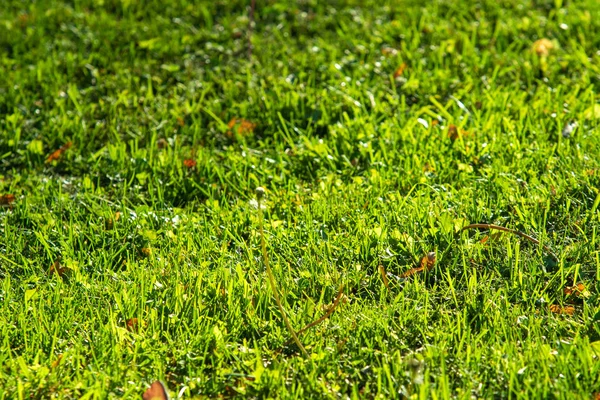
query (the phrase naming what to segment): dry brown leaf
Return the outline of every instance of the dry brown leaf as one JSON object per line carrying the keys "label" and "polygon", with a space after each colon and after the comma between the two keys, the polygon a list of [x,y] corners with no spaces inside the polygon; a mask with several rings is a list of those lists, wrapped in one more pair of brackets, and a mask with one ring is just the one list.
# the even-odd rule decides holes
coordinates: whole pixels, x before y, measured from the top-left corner
{"label": "dry brown leaf", "polygon": [[406,63],[402,63],[395,71],[393,77],[394,75],[394,79],[398,78],[399,77],[403,74],[407,67]]}
{"label": "dry brown leaf", "polygon": [[561,314],[573,315],[576,309],[572,306],[563,306],[565,307],[555,304],[553,304],[549,306],[549,308],[552,313]]}
{"label": "dry brown leaf", "polygon": [[12,194],[6,194],[4,195],[0,195],[0,205],[11,205],[15,200],[15,196]]}
{"label": "dry brown leaf", "polygon": [[69,141],[62,146],[47,157],[46,162],[46,163],[50,163],[50,162],[59,160],[61,158],[65,151],[72,147],[72,142]]}
{"label": "dry brown leaf", "polygon": [[448,136],[451,140],[455,141],[454,140],[458,139],[459,136],[458,129],[455,125],[450,125],[448,131]]}
{"label": "dry brown leaf", "polygon": [[169,400],[169,396],[165,387],[163,383],[159,381],[154,381],[151,385],[142,395],[143,400]]}
{"label": "dry brown leaf", "polygon": [[131,332],[136,332],[140,329],[138,328],[145,326],[145,322],[138,320],[138,318],[131,318],[126,321],[126,328]]}
{"label": "dry brown leaf", "polygon": [[565,294],[568,296],[572,294],[578,294],[583,293],[584,290],[585,292],[585,285],[582,283],[578,283],[577,285],[573,286],[567,286],[564,290]]}
{"label": "dry brown leaf", "polygon": [[185,168],[191,169],[195,167],[196,167],[197,163],[194,159],[187,159],[183,161]]}
{"label": "dry brown leaf", "polygon": [[436,256],[435,252],[429,252],[421,259],[420,266],[425,269],[430,270],[434,267],[436,260]]}
{"label": "dry brown leaf", "polygon": [[542,38],[533,43],[532,50],[540,57],[544,57],[548,56],[550,52],[554,49],[555,46],[554,46],[553,42],[546,38]]}
{"label": "dry brown leaf", "polygon": [[436,256],[435,252],[429,252],[422,258],[418,267],[413,268],[401,275],[402,279],[408,277],[420,272],[427,271],[431,270],[435,265],[436,260]]}
{"label": "dry brown leaf", "polygon": [[59,277],[63,277],[68,271],[68,268],[67,268],[61,264],[59,260],[56,260],[50,267],[48,271],[49,276],[50,275],[55,274],[59,276]]}
{"label": "dry brown leaf", "polygon": [[469,132],[459,128],[455,125],[451,124],[448,129],[448,137],[453,141],[458,140],[456,139],[463,138],[469,136]]}
{"label": "dry brown leaf", "polygon": [[565,287],[564,290],[564,294],[568,296],[571,295],[579,296],[580,295],[586,291],[586,287],[583,283],[579,283],[574,286],[570,287]]}
{"label": "dry brown leaf", "polygon": [[235,127],[235,131],[238,135],[243,136],[252,133],[256,127],[256,124],[253,123],[244,119],[234,118],[229,121],[228,125],[227,125],[229,129],[228,134],[230,136],[234,136],[233,132]]}

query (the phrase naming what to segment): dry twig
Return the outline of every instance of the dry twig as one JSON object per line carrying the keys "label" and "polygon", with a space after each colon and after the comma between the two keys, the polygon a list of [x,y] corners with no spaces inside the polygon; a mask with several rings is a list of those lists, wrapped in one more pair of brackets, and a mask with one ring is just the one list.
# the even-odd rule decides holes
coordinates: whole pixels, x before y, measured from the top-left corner
{"label": "dry twig", "polygon": [[265,192],[263,188],[259,186],[256,191],[258,205],[259,221],[259,226],[263,256],[263,261],[265,265],[268,277],[273,294],[283,319],[286,326],[294,341],[305,357],[309,357],[308,353],[298,338],[288,318],[281,302],[274,276],[270,267],[264,234],[263,223],[263,217],[261,205],[261,200]]}
{"label": "dry twig", "polygon": [[471,224],[466,226],[461,229],[461,232],[468,229],[481,229],[498,230],[511,233],[519,236],[528,240],[537,245],[541,244],[543,248],[556,260],[558,259],[554,252],[547,246],[543,244],[542,245],[538,239],[519,231],[497,225],[491,224],[483,224],[477,223],[475,224]]}
{"label": "dry twig", "polygon": [[[343,285],[341,285],[339,289],[338,293],[332,305],[328,309],[325,314],[318,319],[308,324],[301,329],[296,333],[299,336],[307,330],[317,325],[322,322],[326,319],[334,312],[344,295],[343,290]],[[286,342],[285,341],[284,346],[287,345],[293,341],[293,337]]]}

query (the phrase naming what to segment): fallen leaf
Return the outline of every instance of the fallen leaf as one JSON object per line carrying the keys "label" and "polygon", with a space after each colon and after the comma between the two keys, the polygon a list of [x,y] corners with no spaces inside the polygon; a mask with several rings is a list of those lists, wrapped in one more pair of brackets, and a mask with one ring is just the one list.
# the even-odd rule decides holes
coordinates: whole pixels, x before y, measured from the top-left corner
{"label": "fallen leaf", "polygon": [[565,287],[564,289],[564,293],[566,296],[587,297],[591,294],[590,293],[587,289],[583,283],[579,283],[574,286],[570,287]]}
{"label": "fallen leaf", "polygon": [[6,194],[4,195],[0,195],[0,205],[11,205],[15,200],[15,196],[12,194]]}
{"label": "fallen leaf", "polygon": [[402,76],[403,72],[405,71],[407,67],[406,63],[402,63],[395,71],[393,77],[394,75],[394,79],[398,78],[398,77]]}
{"label": "fallen leaf", "polygon": [[139,321],[138,318],[131,318],[126,321],[126,325],[127,329],[131,332],[136,332],[140,329],[138,328],[145,326],[145,324],[143,321]]}
{"label": "fallen leaf", "polygon": [[413,268],[401,275],[402,279],[408,277],[420,272],[427,271],[431,270],[434,266],[436,261],[436,256],[435,252],[429,252],[422,258],[418,267]]}
{"label": "fallen leaf", "polygon": [[554,43],[550,40],[546,38],[542,38],[533,43],[532,50],[540,57],[545,57],[549,55],[549,54],[555,47]]}
{"label": "fallen leaf", "polygon": [[68,268],[67,268],[61,264],[59,260],[56,260],[50,267],[48,271],[49,276],[50,275],[55,274],[59,276],[59,277],[63,277],[68,271]]}
{"label": "fallen leaf", "polygon": [[170,398],[168,394],[164,384],[159,381],[154,381],[151,385],[142,395],[143,400],[167,400]]}
{"label": "fallen leaf", "polygon": [[453,141],[454,141],[460,138],[463,138],[470,135],[468,132],[455,126],[455,125],[451,124],[448,129],[448,137]]}
{"label": "fallen leaf", "polygon": [[582,283],[578,283],[577,285],[570,287],[565,287],[564,290],[565,295],[569,295],[583,293],[581,292],[585,291],[585,287]]}
{"label": "fallen leaf", "polygon": [[46,162],[46,163],[50,163],[50,162],[59,160],[61,158],[65,151],[72,147],[72,142],[69,141],[62,146],[47,157]]}
{"label": "fallen leaf", "polygon": [[232,130],[235,128],[236,133],[241,136],[251,134],[254,130],[257,125],[253,123],[244,119],[233,118],[227,125],[229,129],[228,134],[229,136],[233,136]]}
{"label": "fallen leaf", "polygon": [[565,307],[555,304],[553,304],[549,306],[549,308],[552,313],[561,314],[573,315],[576,309],[572,306],[563,306]]}
{"label": "fallen leaf", "polygon": [[451,140],[455,141],[454,140],[458,139],[459,136],[458,129],[455,125],[450,125],[448,131],[448,136]]}
{"label": "fallen leaf", "polygon": [[420,265],[422,268],[426,268],[428,270],[432,269],[434,267],[436,260],[436,256],[435,252],[429,252],[428,254],[424,256],[421,260]]}
{"label": "fallen leaf", "polygon": [[390,289],[389,284],[388,278],[387,277],[385,267],[382,265],[380,265],[379,264],[378,269],[380,273],[384,284],[388,290]]}
{"label": "fallen leaf", "polygon": [[195,167],[196,167],[197,163],[194,159],[187,159],[183,161],[185,168],[191,169]]}

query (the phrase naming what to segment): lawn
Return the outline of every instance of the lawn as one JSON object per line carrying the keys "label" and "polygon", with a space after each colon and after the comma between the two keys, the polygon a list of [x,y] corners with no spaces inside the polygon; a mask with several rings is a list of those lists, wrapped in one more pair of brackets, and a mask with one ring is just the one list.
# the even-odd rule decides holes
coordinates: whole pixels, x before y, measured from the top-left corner
{"label": "lawn", "polygon": [[[174,398],[507,398],[591,398],[600,391],[600,4],[595,0],[466,0],[460,1],[258,0],[252,16],[249,0],[2,0],[0,16],[0,399],[73,399],[140,398],[153,381],[162,380]],[[293,342],[284,315],[296,332],[313,321],[319,322],[298,334],[302,347]],[[274,291],[267,273],[267,259],[277,287]]]}

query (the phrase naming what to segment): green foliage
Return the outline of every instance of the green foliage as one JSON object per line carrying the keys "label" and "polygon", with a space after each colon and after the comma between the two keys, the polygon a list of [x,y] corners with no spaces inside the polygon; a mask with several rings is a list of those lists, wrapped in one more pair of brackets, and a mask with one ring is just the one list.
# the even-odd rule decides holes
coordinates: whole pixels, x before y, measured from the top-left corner
{"label": "green foliage", "polygon": [[[3,0],[0,17],[0,195],[14,194],[0,200],[0,398],[78,398],[137,397],[153,379],[163,379],[171,390],[186,397],[223,396],[334,398],[471,398],[587,398],[600,391],[598,358],[600,254],[599,248],[600,152],[598,137],[600,74],[600,8],[595,0],[363,1],[257,1],[255,26],[249,35],[249,1]],[[347,297],[329,319],[301,337],[311,358],[303,359],[295,347],[280,348],[289,338],[265,276],[253,193],[256,186],[266,187],[265,228],[272,268],[293,326],[297,329],[319,317],[344,283]],[[542,248],[510,235],[481,243],[484,232],[457,233],[462,225],[481,222],[507,226],[535,236],[558,253],[558,263],[546,257]],[[548,306],[573,301],[562,290],[582,281],[590,293],[574,303],[574,315],[551,313]],[[438,255],[434,269],[406,280],[396,279],[432,250]],[[536,53],[535,42],[543,37],[551,41],[549,54]],[[388,290],[379,275],[379,264],[390,274]]]}

